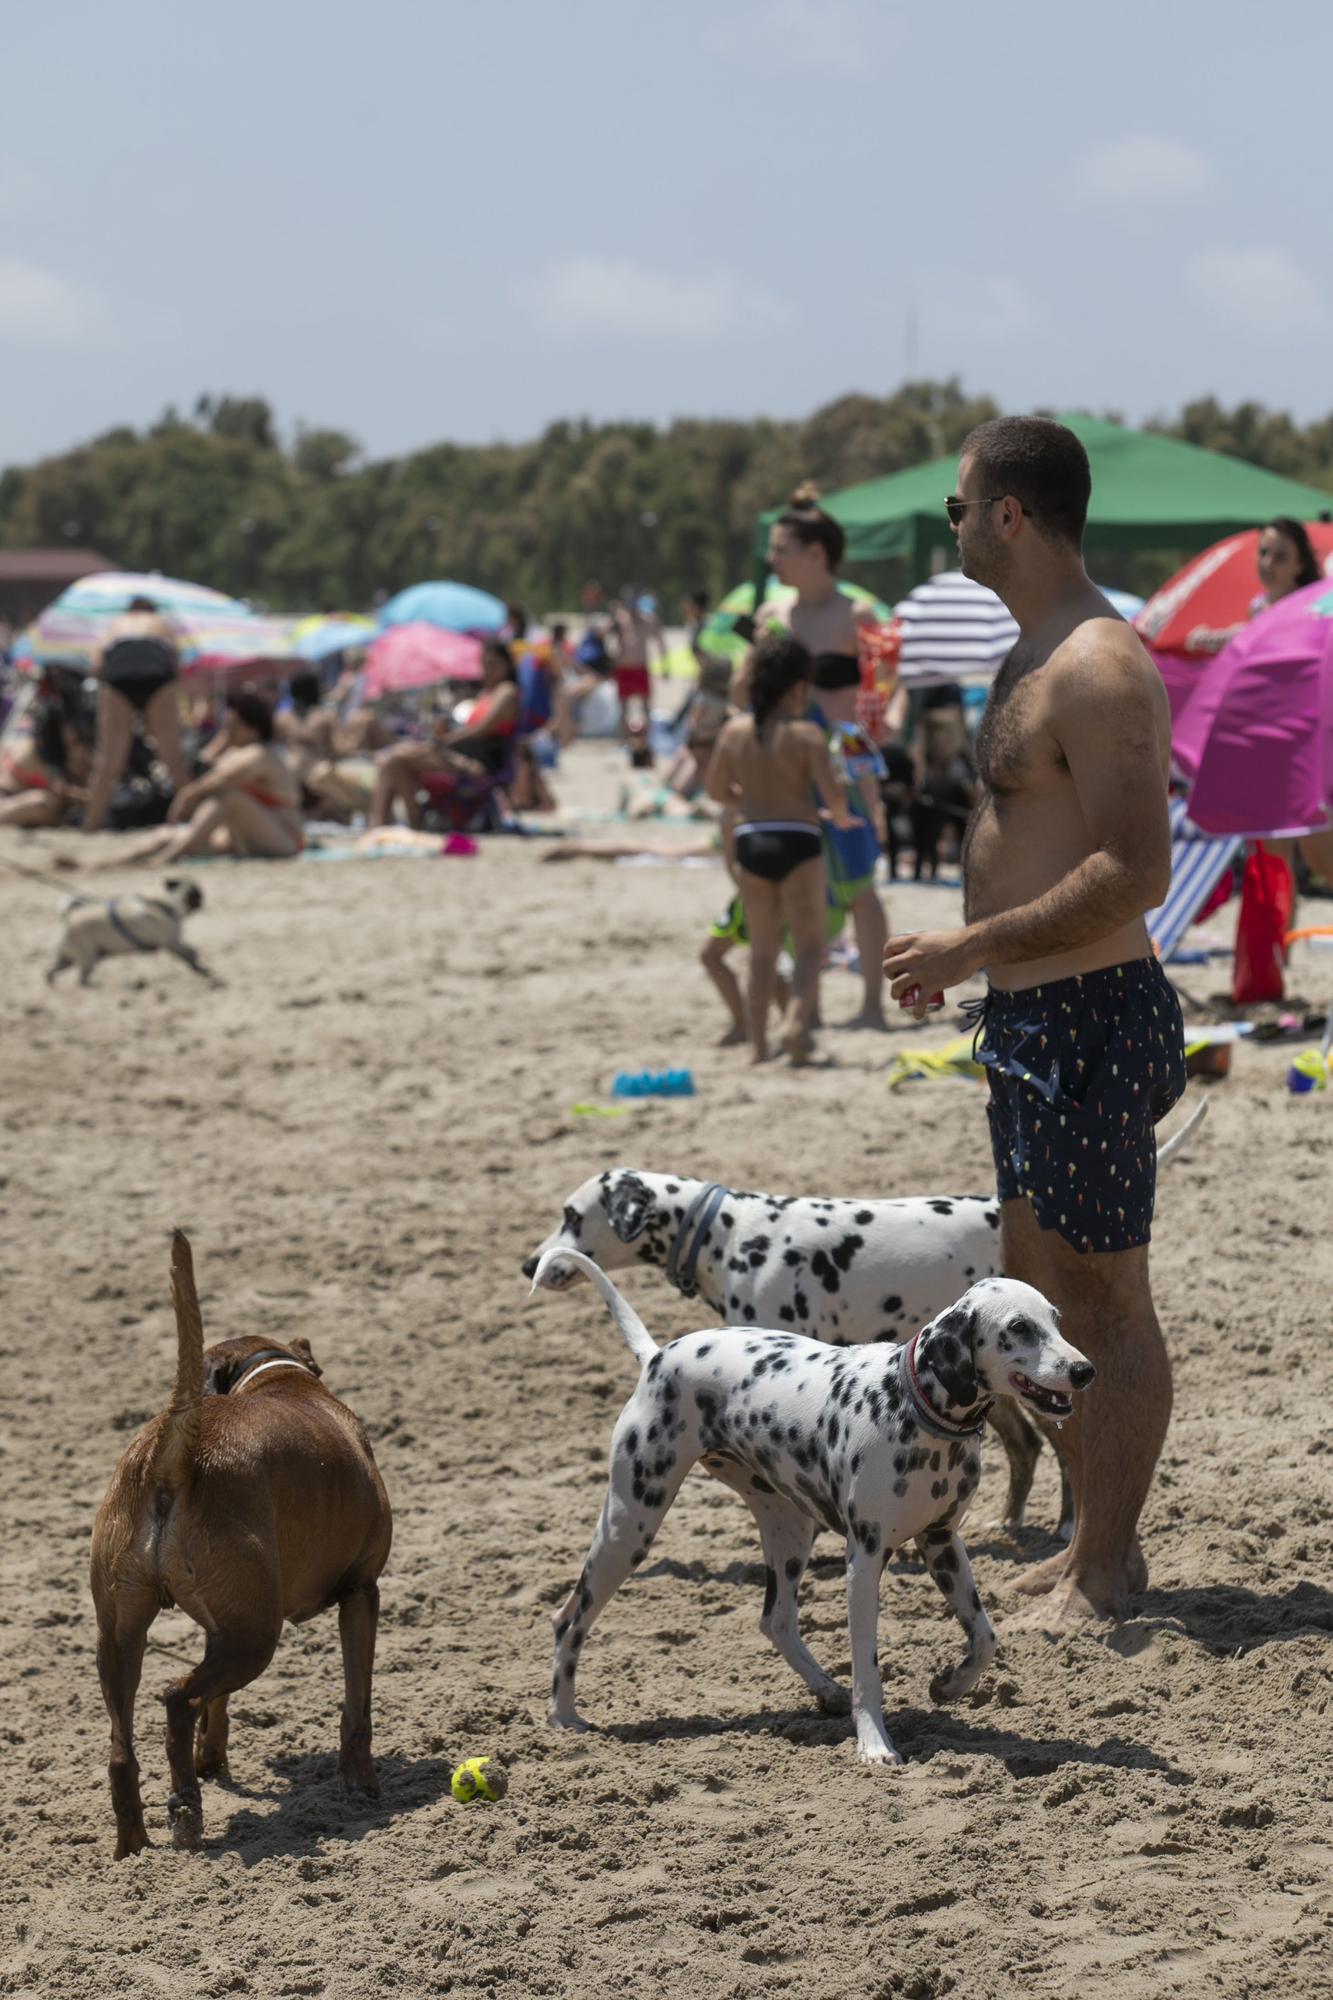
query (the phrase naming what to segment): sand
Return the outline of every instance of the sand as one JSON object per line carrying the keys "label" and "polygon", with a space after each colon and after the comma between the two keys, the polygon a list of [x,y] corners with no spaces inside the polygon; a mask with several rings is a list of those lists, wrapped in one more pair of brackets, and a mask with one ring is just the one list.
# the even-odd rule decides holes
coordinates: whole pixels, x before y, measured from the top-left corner
{"label": "sand", "polygon": [[[859,1001],[848,973],[825,981],[825,1069],[750,1071],[743,1051],[713,1049],[721,1017],[694,959],[724,889],[722,871],[539,865],[539,842],[492,841],[477,860],[207,867],[192,941],[228,980],[216,993],[160,957],[104,964],[92,990],[43,986],[55,891],[2,869],[4,1419],[2,1992],[19,1996],[488,1994],[1178,1995],[1332,1992],[1333,1432],[1329,1330],[1333,1100],[1288,1097],[1282,1049],[1242,1049],[1193,1151],[1163,1178],[1153,1276],[1177,1372],[1177,1414],[1143,1526],[1153,1579],[1128,1621],[1058,1641],[1015,1635],[970,1700],[936,1711],[926,1686],[959,1643],[929,1582],[907,1561],[885,1575],[881,1635],[889,1727],[909,1762],[892,1774],[857,1767],[846,1721],[825,1720],[757,1630],[763,1580],[752,1522],[735,1497],[693,1474],[648,1561],[589,1639],[580,1700],[598,1730],[577,1740],[545,1730],[551,1610],[576,1573],[599,1505],[607,1436],[632,1379],[627,1354],[589,1291],[529,1301],[518,1268],[585,1175],[620,1161],[786,1191],[880,1194],[984,1189],[991,1183],[981,1090],[957,1082],[884,1089],[891,1039],[839,1030]],[[334,1617],[287,1632],[270,1670],[233,1700],[232,1783],[205,1789],[206,1847],[187,1857],[166,1846],[160,1688],[199,1656],[199,1633],[177,1612],[154,1625],[137,1716],[151,1851],[115,1865],[87,1574],[88,1527],[118,1453],[169,1392],[175,1343],[167,1296],[167,1229],[192,1232],[208,1334],[309,1335],[331,1386],[367,1420],[396,1512],[374,1690],[381,1802],[347,1805],[335,1779],[340,1669]],[[1019,1564],[1050,1550],[1057,1484],[1046,1455],[1028,1528],[1013,1540],[993,1528],[1005,1467],[994,1449],[967,1530],[980,1588],[1003,1628]],[[801,1594],[805,1635],[834,1672],[849,1670],[838,1550],[826,1535]],[[576,1101],[605,1101],[616,1068],[690,1063],[699,1093],[604,1120],[571,1115]],[[460,1808],[449,1796],[450,1767],[474,1751],[502,1756],[513,1780],[503,1805]],[[626,1287],[662,1338],[696,1323],[659,1277],[635,1274]],[[898,925],[949,922],[958,898],[948,889],[895,892]],[[74,838],[6,839],[0,855],[32,865],[91,850]],[[610,795],[619,767],[605,748],[575,758],[586,797]],[[1299,979],[1323,1003],[1333,964],[1310,955]],[[1223,976],[1191,970],[1188,990],[1205,995]]]}

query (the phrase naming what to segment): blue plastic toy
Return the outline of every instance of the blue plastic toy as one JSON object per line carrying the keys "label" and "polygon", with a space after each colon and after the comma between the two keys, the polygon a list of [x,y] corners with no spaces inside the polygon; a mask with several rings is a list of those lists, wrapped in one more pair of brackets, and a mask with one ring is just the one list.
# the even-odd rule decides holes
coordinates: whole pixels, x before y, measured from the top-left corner
{"label": "blue plastic toy", "polygon": [[695,1095],[695,1085],[690,1069],[667,1069],[660,1071],[620,1072],[615,1077],[611,1093],[615,1097],[688,1096]]}

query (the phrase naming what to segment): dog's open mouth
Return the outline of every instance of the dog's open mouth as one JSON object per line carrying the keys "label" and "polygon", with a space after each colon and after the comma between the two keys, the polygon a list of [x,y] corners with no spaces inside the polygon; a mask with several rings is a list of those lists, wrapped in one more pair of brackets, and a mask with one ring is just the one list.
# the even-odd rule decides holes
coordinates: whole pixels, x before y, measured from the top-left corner
{"label": "dog's open mouth", "polygon": [[1015,1371],[1010,1378],[1011,1389],[1024,1402],[1042,1414],[1055,1418],[1065,1418],[1072,1413],[1073,1403],[1072,1394],[1067,1391],[1051,1389],[1036,1383],[1020,1371]]}

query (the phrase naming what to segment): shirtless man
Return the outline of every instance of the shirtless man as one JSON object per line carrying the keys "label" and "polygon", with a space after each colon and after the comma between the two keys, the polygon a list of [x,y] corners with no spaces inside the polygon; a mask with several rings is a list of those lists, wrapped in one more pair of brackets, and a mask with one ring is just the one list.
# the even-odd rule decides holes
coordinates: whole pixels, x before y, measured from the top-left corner
{"label": "shirtless man", "polygon": [[1091,478],[1083,447],[1067,428],[1045,419],[1004,418],[982,425],[963,444],[957,495],[947,503],[965,573],[997,591],[1018,621],[1021,638],[997,676],[976,743],[982,792],[964,843],[965,928],[891,938],[884,959],[894,998],[915,990],[918,1019],[930,994],[985,970],[989,981],[980,1056],[987,1068],[1006,1273],[1036,1285],[1062,1310],[1062,1331],[1097,1364],[1097,1388],[1060,1434],[1077,1513],[1069,1550],[1027,1572],[1016,1587],[1043,1600],[1025,1622],[1053,1631],[1089,1616],[1118,1616],[1148,1578],[1135,1531],[1171,1414],[1172,1374],[1149,1290],[1148,1248],[1155,1182],[1154,1125],[1184,1091],[1183,1034],[1178,1002],[1151,952],[1143,914],[1163,900],[1171,874],[1167,798],[1170,713],[1158,673],[1134,634],[1088,580],[1080,553]]}

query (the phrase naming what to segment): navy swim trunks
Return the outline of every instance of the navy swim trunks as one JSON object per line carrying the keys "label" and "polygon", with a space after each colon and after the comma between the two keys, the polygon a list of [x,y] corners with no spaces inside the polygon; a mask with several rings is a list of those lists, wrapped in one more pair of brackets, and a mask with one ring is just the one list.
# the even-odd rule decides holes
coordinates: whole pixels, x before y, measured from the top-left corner
{"label": "navy swim trunks", "polygon": [[1178,1102],[1185,1089],[1184,1033],[1179,1003],[1157,960],[1148,958],[1013,992],[991,988],[984,1003],[976,1058],[987,1068],[991,1138],[1001,1201],[1027,1197],[1042,1228],[1055,1230],[1079,1252],[1118,1252],[1149,1242],[1156,1184],[1155,1124]]}

